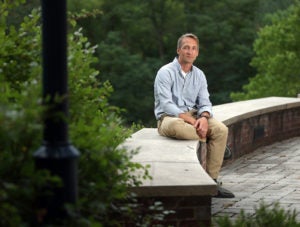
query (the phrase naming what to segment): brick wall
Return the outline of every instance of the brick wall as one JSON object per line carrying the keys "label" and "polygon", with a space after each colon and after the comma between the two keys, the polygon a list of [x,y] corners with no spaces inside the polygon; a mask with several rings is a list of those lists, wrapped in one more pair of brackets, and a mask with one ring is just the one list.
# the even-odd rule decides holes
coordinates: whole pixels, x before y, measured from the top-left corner
{"label": "brick wall", "polygon": [[228,145],[231,149],[233,153],[233,157],[232,160],[225,162],[224,165],[229,163],[238,158],[248,153],[253,151],[259,147],[271,144],[279,141],[297,136],[300,136],[300,107],[295,108],[291,108],[260,115],[243,120],[230,125],[228,125],[229,130],[228,141]]}
{"label": "brick wall", "polygon": [[[167,196],[163,197],[138,197],[138,203],[141,204],[142,209],[146,209],[144,214],[157,213],[156,211],[149,212],[149,207],[153,205],[156,202],[161,202],[165,211],[174,211],[172,213],[165,215],[163,220],[150,221],[149,226],[161,226],[184,227],[211,226],[211,196],[172,196],[168,197]],[[137,223],[127,223],[123,223],[123,227],[135,227]]]}

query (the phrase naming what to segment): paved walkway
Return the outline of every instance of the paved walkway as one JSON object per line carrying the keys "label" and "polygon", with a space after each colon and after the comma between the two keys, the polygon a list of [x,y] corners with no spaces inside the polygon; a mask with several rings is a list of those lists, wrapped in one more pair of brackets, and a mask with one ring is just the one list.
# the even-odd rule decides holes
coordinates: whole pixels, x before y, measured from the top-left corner
{"label": "paved walkway", "polygon": [[255,207],[258,207],[263,200],[267,204],[271,204],[279,202],[281,208],[291,211],[295,209],[298,213],[297,220],[300,221],[300,137],[296,137],[291,139],[276,143],[269,146],[263,147],[248,155],[244,156],[233,163],[223,167],[220,174],[220,178],[225,188],[229,189],[234,193],[236,197],[232,199],[221,199],[213,198],[212,203],[212,216],[217,217],[227,215],[233,219],[239,214],[242,209],[247,213],[251,215],[255,213]]}

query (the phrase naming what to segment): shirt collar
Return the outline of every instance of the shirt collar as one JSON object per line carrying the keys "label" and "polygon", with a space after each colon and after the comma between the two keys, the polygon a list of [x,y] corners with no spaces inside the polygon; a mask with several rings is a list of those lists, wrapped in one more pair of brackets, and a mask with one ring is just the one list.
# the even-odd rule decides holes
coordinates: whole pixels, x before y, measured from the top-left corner
{"label": "shirt collar", "polygon": [[[178,57],[175,57],[173,61],[175,63],[176,67],[180,73],[181,70],[181,66],[178,61]],[[193,64],[190,71],[191,73],[193,70]]]}

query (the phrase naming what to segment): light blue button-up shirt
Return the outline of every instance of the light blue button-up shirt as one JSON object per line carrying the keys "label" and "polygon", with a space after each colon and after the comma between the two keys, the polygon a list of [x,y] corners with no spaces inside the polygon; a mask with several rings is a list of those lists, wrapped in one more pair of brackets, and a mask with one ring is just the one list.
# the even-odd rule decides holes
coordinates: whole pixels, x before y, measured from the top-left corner
{"label": "light blue button-up shirt", "polygon": [[154,109],[155,116],[157,120],[164,114],[177,117],[181,113],[189,111],[193,109],[197,110],[198,117],[202,112],[207,111],[212,117],[212,104],[209,98],[209,93],[207,87],[207,82],[206,78],[204,74],[200,69],[195,66],[193,66],[191,71],[184,77],[181,72],[181,67],[176,57],[172,62],[168,64],[161,67],[157,73],[154,85],[155,111]]}

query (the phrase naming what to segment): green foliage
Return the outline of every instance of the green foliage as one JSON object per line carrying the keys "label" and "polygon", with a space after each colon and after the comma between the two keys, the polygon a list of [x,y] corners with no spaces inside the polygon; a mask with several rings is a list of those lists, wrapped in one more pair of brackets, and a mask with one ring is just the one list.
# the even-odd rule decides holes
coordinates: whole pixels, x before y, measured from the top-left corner
{"label": "green foliage", "polygon": [[[41,188],[46,184],[59,186],[62,182],[55,176],[50,176],[47,171],[36,171],[32,154],[39,148],[42,141],[42,114],[44,109],[41,105],[41,79],[42,75],[41,62],[40,10],[33,10],[31,14],[25,18],[18,28],[14,26],[7,27],[7,17],[9,13],[16,5],[1,3],[1,10],[6,13],[1,14],[0,35],[0,92],[0,125],[0,208],[0,226],[33,226],[38,218],[43,215],[37,212],[36,200],[41,194]],[[96,47],[91,45],[83,35],[80,29],[73,28],[74,32],[68,36],[68,64],[70,108],[70,117],[69,122],[70,138],[74,145],[81,153],[78,172],[79,184],[79,199],[76,206],[67,205],[68,209],[73,218],[68,221],[75,225],[86,226],[112,226],[119,221],[113,217],[114,208],[112,204],[127,197],[128,186],[135,186],[140,183],[140,179],[149,177],[147,169],[139,164],[131,162],[131,157],[138,151],[127,151],[117,147],[133,132],[134,128],[125,128],[118,107],[109,105],[108,98],[112,93],[112,86],[107,82],[100,83],[96,76],[100,73],[91,66],[98,60],[94,55]],[[132,174],[137,170],[141,172],[140,177]],[[46,191],[42,193],[52,193]]]}
{"label": "green foliage", "polygon": [[[99,49],[101,49],[101,53],[99,55],[99,59],[102,59],[100,64],[101,68],[105,73],[105,75],[100,75],[101,80],[106,79],[113,83],[114,92],[111,97],[111,103],[123,108],[124,116],[127,120],[127,122],[136,123],[148,122],[149,116],[153,116],[153,106],[148,104],[154,102],[153,93],[151,89],[149,92],[149,87],[153,87],[154,76],[151,72],[152,65],[157,65],[156,61],[149,58],[147,62],[143,62],[141,55],[129,53],[128,49],[119,44],[122,42],[121,35],[117,32],[110,32],[107,41],[103,42],[99,45]],[[114,62],[119,67],[114,67],[111,63],[111,59],[115,59]]]}
{"label": "green foliage", "polygon": [[[225,103],[231,101],[229,97],[230,91],[239,90],[242,85],[246,82],[248,77],[254,74],[253,69],[249,67],[249,62],[253,55],[253,51],[251,47],[256,34],[256,13],[258,6],[258,0],[225,0],[227,1],[206,2],[199,3],[195,6],[201,13],[198,15],[192,14],[197,25],[190,25],[191,29],[195,30],[196,34],[199,34],[201,46],[198,62],[199,66],[203,69],[207,77],[210,92],[212,101],[215,104]],[[194,5],[189,6],[194,8]]]}
{"label": "green foliage", "polygon": [[[186,32],[194,32],[199,36],[201,43],[200,57],[196,64],[203,69],[207,76],[212,100],[214,104],[222,103],[230,101],[229,94],[231,90],[239,90],[242,84],[246,83],[248,76],[255,74],[248,64],[253,54],[251,46],[255,36],[255,18],[258,1],[248,0],[239,1],[235,0],[201,2],[197,1],[182,1],[176,0],[168,1],[164,0],[126,1],[111,0],[102,2],[94,6],[102,12],[95,18],[78,19],[78,23],[83,26],[85,33],[91,38],[91,42],[99,45],[97,52],[100,62],[95,66],[101,70],[101,80],[109,80],[115,90],[110,99],[111,103],[127,110],[122,113],[128,123],[138,122],[148,126],[156,127],[153,110],[153,83],[157,70],[164,64],[172,60],[176,55],[177,37]],[[82,3],[81,7],[85,8],[85,4]],[[86,9],[90,5],[86,4]]]}
{"label": "green foliage", "polygon": [[280,207],[278,203],[269,206],[264,203],[261,203],[258,208],[255,208],[255,215],[245,214],[246,213],[242,210],[238,216],[235,220],[230,220],[228,216],[222,217],[215,219],[217,226],[222,227],[275,227],[279,226],[290,227],[299,227],[300,223],[296,219],[297,214],[295,210],[292,211],[288,210],[287,211]]}
{"label": "green foliage", "polygon": [[259,6],[257,16],[257,22],[259,22],[261,24],[269,23],[268,19],[267,21],[266,19],[266,15],[275,13],[277,11],[286,9],[296,1],[292,0],[262,0],[260,1],[259,2]]}
{"label": "green foliage", "polygon": [[40,54],[37,50],[39,47],[39,30],[36,26],[38,19],[38,13],[35,9],[30,16],[25,18],[18,31],[14,27],[6,28],[6,19],[10,8],[17,5],[1,3],[1,9],[4,13],[0,15],[1,19],[0,30],[0,47],[0,90],[1,94],[0,99],[0,175],[0,214],[1,218],[0,223],[1,226],[20,226],[26,224],[31,223],[34,216],[34,212],[33,207],[35,203],[35,199],[40,195],[40,189],[45,182],[55,185],[59,183],[58,177],[53,177],[44,171],[35,171],[32,154],[32,150],[37,148],[41,140],[41,116],[42,109],[40,105],[40,78]]}
{"label": "green foliage", "polygon": [[[37,23],[38,18],[36,16],[37,12],[35,9],[29,17],[25,17],[24,22],[20,26],[19,30],[17,30],[12,25],[9,29],[8,35],[4,32],[1,35],[1,45],[2,51],[0,61],[1,72],[5,80],[10,83],[12,87],[18,89],[24,81],[28,81],[31,80],[30,75],[37,67],[40,63],[40,47],[39,49],[40,42],[40,38],[35,35],[39,33],[39,27],[35,26]],[[36,39],[32,40],[27,39],[32,36]],[[1,26],[4,31],[5,27]],[[33,50],[29,52],[25,50]]]}
{"label": "green foliage", "polygon": [[[72,11],[72,24],[79,24],[83,29],[83,33],[93,45],[98,45],[95,55],[101,60],[92,64],[101,74],[98,78],[102,81],[109,81],[114,90],[109,97],[109,102],[121,108],[120,114],[129,125],[133,122],[142,124],[149,127],[156,127],[153,110],[153,81],[159,67],[172,60],[176,54],[176,44],[178,36],[186,32],[193,32],[199,36],[201,45],[199,58],[196,63],[206,74],[213,105],[231,101],[230,92],[242,91],[242,86],[248,83],[248,79],[256,75],[256,70],[248,64],[254,56],[253,43],[257,36],[257,32],[265,23],[265,14],[275,12],[286,8],[295,0],[231,0],[211,1],[169,0],[93,0],[87,1],[73,0],[68,2],[68,9]],[[10,24],[18,25],[22,14],[24,15],[32,7],[37,5],[38,0],[27,1],[27,4],[14,10],[9,19]]]}
{"label": "green foliage", "polygon": [[256,55],[252,60],[251,65],[257,69],[257,75],[250,79],[249,83],[243,87],[244,92],[232,93],[231,96],[233,100],[243,100],[271,96],[277,96],[296,97],[300,90],[300,50],[299,46],[300,40],[300,29],[299,25],[300,19],[300,2],[296,0],[295,4],[286,10],[275,14],[271,17],[272,23],[262,28],[259,33],[259,36],[254,44],[254,48]]}

